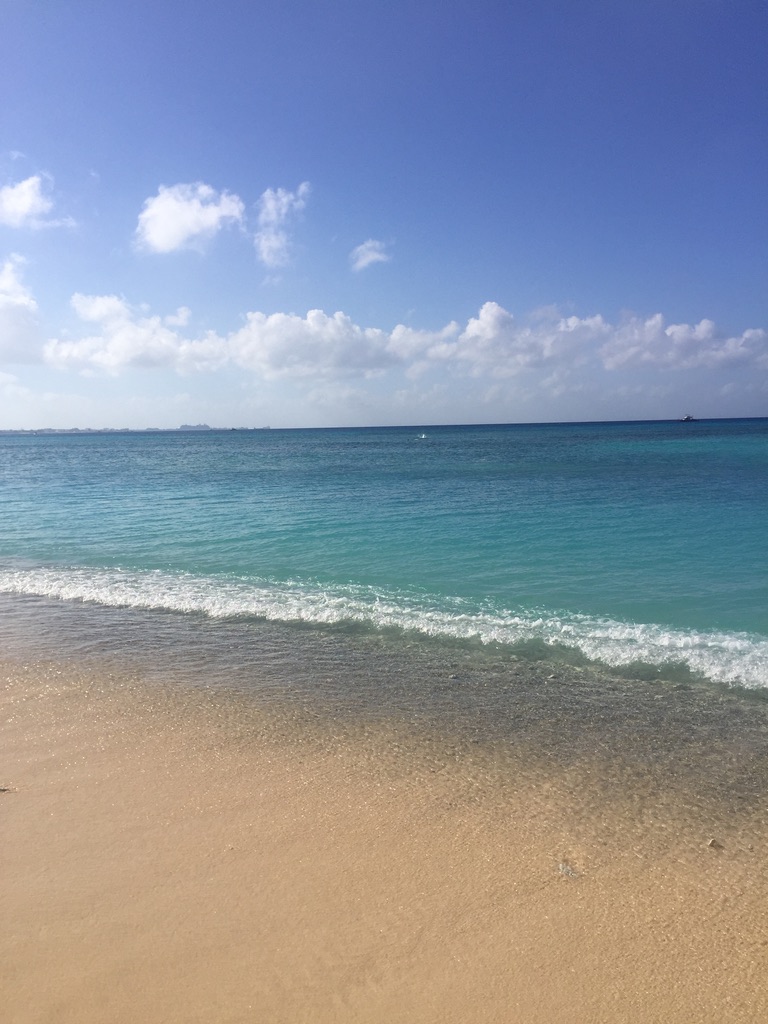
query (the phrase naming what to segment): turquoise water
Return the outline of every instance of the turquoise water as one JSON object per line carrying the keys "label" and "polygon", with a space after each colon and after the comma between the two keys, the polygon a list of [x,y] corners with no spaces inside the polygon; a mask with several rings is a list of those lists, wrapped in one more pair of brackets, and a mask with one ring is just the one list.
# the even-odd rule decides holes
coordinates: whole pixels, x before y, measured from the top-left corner
{"label": "turquoise water", "polygon": [[514,652],[535,644],[613,665],[680,666],[714,682],[768,688],[768,420],[653,423],[84,434],[0,435],[0,593],[203,617],[209,622],[298,623],[345,631],[380,631],[404,642],[425,635],[453,643],[496,645]]}

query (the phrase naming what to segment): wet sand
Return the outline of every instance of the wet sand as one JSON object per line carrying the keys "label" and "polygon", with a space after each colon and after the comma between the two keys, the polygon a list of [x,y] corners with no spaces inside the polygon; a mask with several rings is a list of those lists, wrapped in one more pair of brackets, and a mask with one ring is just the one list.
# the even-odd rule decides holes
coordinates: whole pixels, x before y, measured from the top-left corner
{"label": "wet sand", "polygon": [[84,664],[8,661],[2,664],[0,967],[0,999],[7,1024],[147,1022],[517,1022],[524,1024],[752,1022],[768,1018],[768,820],[759,794],[735,809],[694,763],[667,792],[652,771],[627,771],[613,745],[601,760],[584,753],[568,764],[538,756],[527,744],[454,745],[444,736],[385,719],[337,721],[296,708],[262,707],[247,694],[169,685]]}

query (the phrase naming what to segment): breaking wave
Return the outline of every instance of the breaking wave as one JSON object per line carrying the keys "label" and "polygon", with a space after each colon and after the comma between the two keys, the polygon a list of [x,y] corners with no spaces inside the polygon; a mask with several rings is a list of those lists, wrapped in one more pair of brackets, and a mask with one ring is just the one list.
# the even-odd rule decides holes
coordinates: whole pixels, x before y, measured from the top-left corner
{"label": "breaking wave", "polygon": [[316,581],[298,580],[275,581],[251,577],[208,576],[179,573],[79,567],[0,568],[0,592],[38,596],[117,607],[202,614],[212,619],[251,618],[287,623],[364,624],[377,629],[394,629],[432,636],[513,646],[535,641],[546,645],[573,648],[589,658],[616,668],[641,663],[653,666],[679,664],[714,682],[751,688],[768,688],[768,638],[748,633],[672,629],[661,624],[625,622],[570,612],[535,609],[509,609],[459,598],[442,598],[416,591],[391,591],[353,584],[325,586]]}

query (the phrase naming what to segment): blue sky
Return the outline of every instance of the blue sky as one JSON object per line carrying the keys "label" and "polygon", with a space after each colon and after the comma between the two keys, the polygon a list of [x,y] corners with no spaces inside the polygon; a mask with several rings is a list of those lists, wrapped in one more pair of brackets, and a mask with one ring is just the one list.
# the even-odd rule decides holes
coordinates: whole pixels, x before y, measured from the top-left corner
{"label": "blue sky", "polygon": [[187,421],[234,427],[509,421],[768,415],[768,7],[758,0],[681,0],[404,3],[398,0],[252,2],[0,0],[0,428],[174,426]]}

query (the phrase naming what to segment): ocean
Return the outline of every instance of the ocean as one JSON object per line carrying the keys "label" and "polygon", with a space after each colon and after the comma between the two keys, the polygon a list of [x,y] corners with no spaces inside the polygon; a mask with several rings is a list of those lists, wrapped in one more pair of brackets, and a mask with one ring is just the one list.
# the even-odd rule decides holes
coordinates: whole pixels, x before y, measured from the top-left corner
{"label": "ocean", "polygon": [[768,420],[347,429],[0,435],[0,688],[3,692],[2,810],[8,820],[9,990],[24,1013],[39,1002],[98,1020],[120,999],[175,1020],[206,1012],[208,1019],[480,1019],[570,1020],[630,1020],[638,1004],[669,1020],[711,1019],[710,1007],[730,1006],[735,1020],[758,1020],[765,1005],[765,861],[768,802]]}
{"label": "ocean", "polygon": [[704,801],[729,817],[764,807],[768,778],[768,420],[287,430],[0,434],[0,652],[17,664],[71,667],[105,679],[134,675],[175,692],[217,691],[236,708],[244,694],[268,715],[276,732],[345,748],[349,728],[394,737],[378,773],[405,756],[404,746],[443,765],[459,758],[475,787],[497,778],[573,778],[591,764],[590,786],[573,790],[574,806],[590,792],[618,802],[640,789],[663,803],[674,790],[688,807]]}
{"label": "ocean", "polygon": [[0,592],[105,608],[170,613],[242,628],[266,623],[359,635],[380,633],[401,644],[428,637],[470,649],[481,647],[649,673],[686,674],[716,683],[756,689],[768,687],[768,420],[340,429],[0,435]]}

